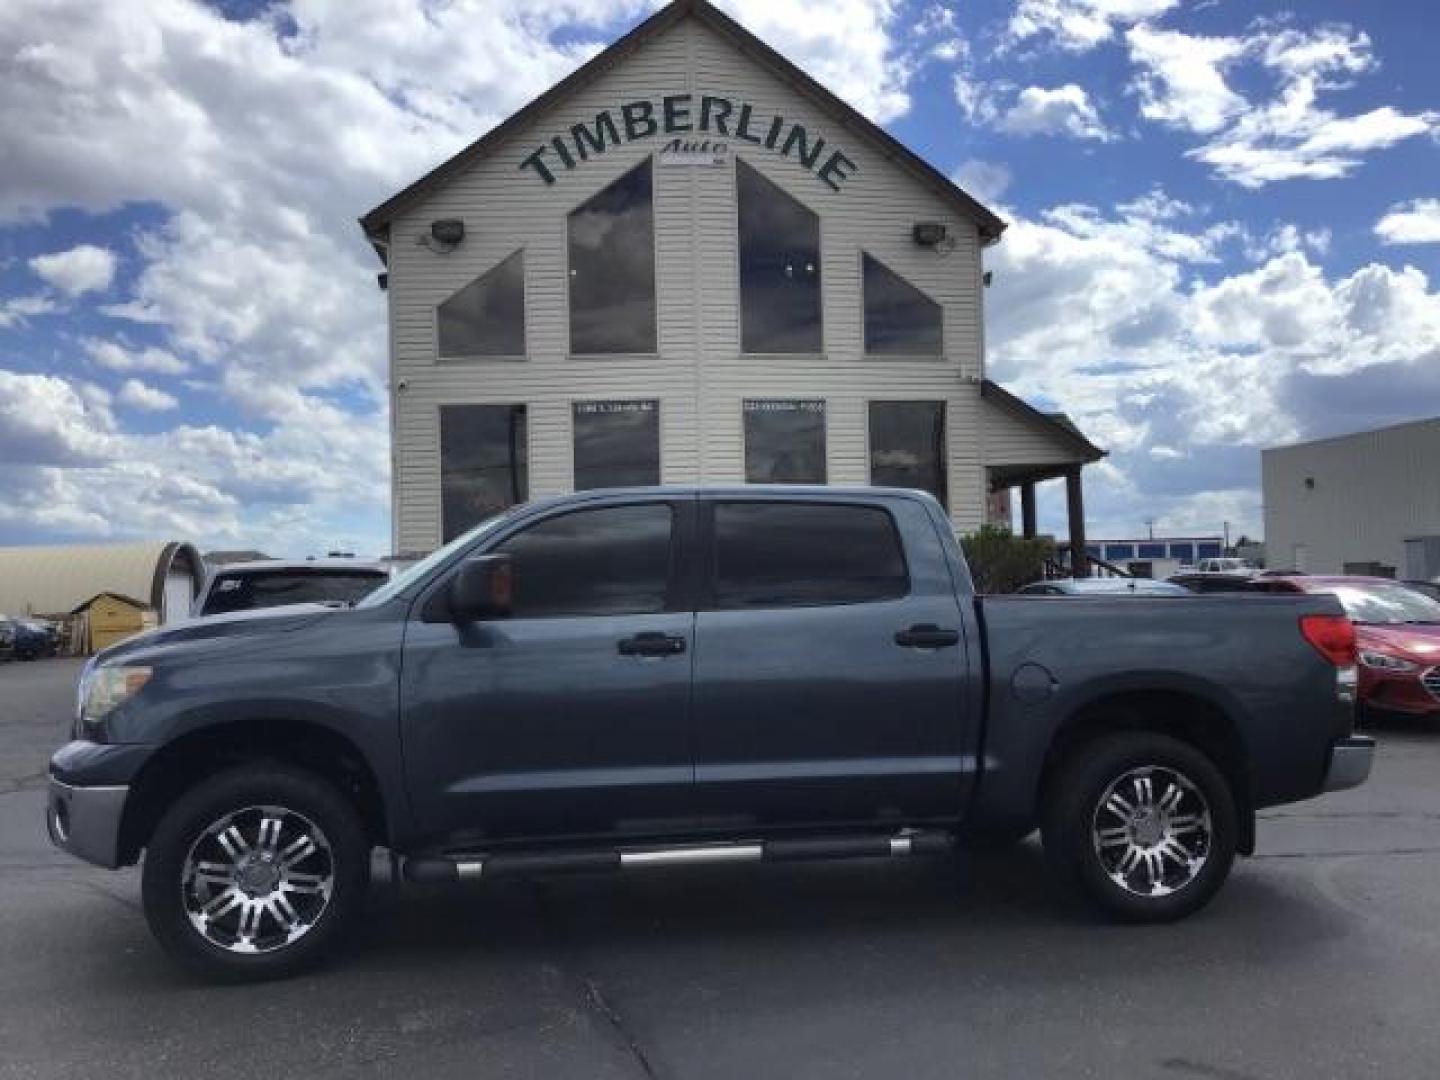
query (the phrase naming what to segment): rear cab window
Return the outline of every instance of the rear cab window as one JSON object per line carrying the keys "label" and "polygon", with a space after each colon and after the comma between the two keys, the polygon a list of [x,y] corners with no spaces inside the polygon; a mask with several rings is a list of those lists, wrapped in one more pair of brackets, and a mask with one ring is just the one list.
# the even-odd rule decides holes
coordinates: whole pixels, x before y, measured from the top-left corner
{"label": "rear cab window", "polygon": [[240,572],[219,572],[208,591],[200,615],[210,615],[304,603],[353,603],[371,592],[387,580],[387,575],[382,571],[264,570]]}
{"label": "rear cab window", "polygon": [[736,500],[713,503],[713,555],[710,588],[713,609],[722,610],[855,604],[902,598],[910,592],[910,581],[900,536],[890,512],[880,507],[849,504]]}

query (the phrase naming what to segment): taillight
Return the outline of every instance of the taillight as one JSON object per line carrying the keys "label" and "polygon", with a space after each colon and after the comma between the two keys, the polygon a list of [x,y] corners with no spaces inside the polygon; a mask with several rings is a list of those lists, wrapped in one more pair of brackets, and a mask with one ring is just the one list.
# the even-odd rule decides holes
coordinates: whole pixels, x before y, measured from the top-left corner
{"label": "taillight", "polygon": [[1340,669],[1355,665],[1357,658],[1357,644],[1354,626],[1345,615],[1307,615],[1300,618],[1301,635],[1328,661]]}

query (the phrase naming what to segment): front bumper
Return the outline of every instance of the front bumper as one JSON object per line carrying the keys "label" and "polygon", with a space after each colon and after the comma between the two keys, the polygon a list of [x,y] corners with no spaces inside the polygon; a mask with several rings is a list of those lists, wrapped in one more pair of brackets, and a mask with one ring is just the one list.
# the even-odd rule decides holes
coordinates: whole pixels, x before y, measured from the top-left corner
{"label": "front bumper", "polygon": [[120,866],[119,838],[122,818],[129,789],[128,785],[112,786],[73,786],[51,777],[46,815],[47,827],[52,843],[80,859],[114,870]]}
{"label": "front bumper", "polygon": [[1376,745],[1375,740],[1367,736],[1353,735],[1335,742],[1332,746],[1323,785],[1323,791],[1338,791],[1358,786],[1367,780],[1372,768]]}

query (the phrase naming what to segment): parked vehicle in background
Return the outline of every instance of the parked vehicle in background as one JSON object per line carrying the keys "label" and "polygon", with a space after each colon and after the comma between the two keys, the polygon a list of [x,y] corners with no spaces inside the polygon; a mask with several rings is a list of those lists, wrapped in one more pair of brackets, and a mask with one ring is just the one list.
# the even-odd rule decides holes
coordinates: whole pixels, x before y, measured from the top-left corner
{"label": "parked vehicle in background", "polygon": [[1440,602],[1404,584],[1387,579],[1346,576],[1308,576],[1267,579],[1258,586],[1266,592],[1294,592],[1335,595],[1356,627],[1360,704],[1370,709],[1415,715],[1440,716]]}
{"label": "parked vehicle in background", "polygon": [[945,509],[930,495],[888,488],[749,487],[590,491],[516,507],[479,525],[352,607],[296,606],[165,626],[99,654],[83,675],[72,741],[52,757],[47,820],[55,844],[110,869],[143,860],[142,897],[152,932],[174,956],[217,978],[258,978],[294,972],[333,945],[362,902],[374,846],[389,847],[412,882],[463,882],[545,870],[624,869],[724,862],[945,854],[958,842],[1014,843],[1038,827],[1059,880],[1117,919],[1151,923],[1181,918],[1206,904],[1228,876],[1235,854],[1254,851],[1255,810],[1362,783],[1370,770],[1374,741],[1354,734],[1354,631],[1334,597],[1253,597],[1244,607],[1216,598],[1075,596],[1062,603],[977,595]]}
{"label": "parked vehicle in background", "polygon": [[303,603],[353,604],[387,581],[390,575],[386,566],[353,559],[327,559],[295,561],[271,560],[225,565],[210,576],[195,603],[193,613],[200,617]]}
{"label": "parked vehicle in background", "polygon": [[1249,574],[1229,574],[1188,572],[1174,575],[1165,580],[1196,593],[1220,593],[1253,592],[1261,579]]}
{"label": "parked vehicle in background", "polygon": [[1237,575],[1255,575],[1259,569],[1245,559],[1233,557],[1221,557],[1200,559],[1197,563],[1195,572],[1205,574],[1211,573]]}
{"label": "parked vehicle in background", "polygon": [[1427,581],[1406,580],[1400,583],[1435,600],[1440,601],[1440,582],[1434,581]]}
{"label": "parked vehicle in background", "polygon": [[59,629],[54,624],[44,620],[0,616],[0,656],[9,657],[19,660],[32,660],[55,655],[58,649]]}
{"label": "parked vehicle in background", "polygon": [[1068,578],[1039,581],[1025,586],[1017,591],[1019,595],[1082,596],[1172,595],[1187,596],[1192,594],[1186,588],[1169,582],[1140,578]]}

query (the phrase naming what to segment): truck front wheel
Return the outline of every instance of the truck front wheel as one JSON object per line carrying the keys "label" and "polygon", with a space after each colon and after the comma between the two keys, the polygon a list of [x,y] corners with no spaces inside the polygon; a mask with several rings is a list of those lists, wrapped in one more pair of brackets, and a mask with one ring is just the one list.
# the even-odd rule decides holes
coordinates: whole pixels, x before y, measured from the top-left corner
{"label": "truck front wheel", "polygon": [[1234,859],[1237,833],[1234,800],[1223,774],[1207,756],[1187,743],[1156,733],[1129,731],[1106,736],[1084,745],[1064,762],[1050,787],[1043,832],[1046,855],[1059,876],[1110,915],[1132,922],[1165,922],[1185,917],[1205,905],[1225,881]]}
{"label": "truck front wheel", "polygon": [[369,846],[358,812],[344,796],[321,777],[285,765],[266,763],[239,767],[206,779],[182,796],[161,819],[147,847],[142,876],[142,893],[146,918],[156,939],[173,957],[207,977],[230,981],[284,977],[315,963],[337,941],[363,897],[368,880]]}

